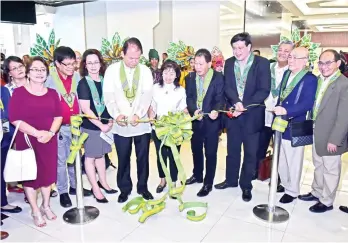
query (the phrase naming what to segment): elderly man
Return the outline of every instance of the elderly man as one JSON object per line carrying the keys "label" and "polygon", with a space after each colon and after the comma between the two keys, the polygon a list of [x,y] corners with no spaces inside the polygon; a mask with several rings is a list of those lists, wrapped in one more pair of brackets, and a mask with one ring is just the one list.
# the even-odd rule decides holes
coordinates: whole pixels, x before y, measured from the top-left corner
{"label": "elderly man", "polygon": [[334,50],[326,50],[320,56],[318,65],[321,74],[318,83],[315,104],[314,104],[312,117],[315,122],[314,129],[314,142],[312,155],[315,168],[311,192],[307,194],[299,196],[299,199],[306,201],[314,201],[317,203],[308,209],[315,213],[322,213],[333,209],[333,204],[340,179],[341,169],[341,155],[348,151],[347,137],[348,119],[347,113],[348,101],[348,79],[338,70],[341,63],[340,56],[338,52]]}
{"label": "elderly man", "polygon": [[312,109],[314,102],[317,85],[317,78],[306,69],[309,53],[307,49],[303,47],[300,47],[293,50],[288,57],[289,70],[284,74],[280,88],[280,93],[277,105],[274,109],[275,115],[282,116],[282,119],[288,121],[288,125],[282,136],[279,160],[279,173],[282,184],[285,189],[285,193],[280,200],[281,203],[290,203],[299,195],[300,185],[300,181],[303,164],[304,146],[292,147],[291,142],[292,136],[290,131],[291,123],[294,122],[302,122],[306,120],[306,113]]}
{"label": "elderly man", "polygon": [[117,202],[122,203],[127,201],[132,189],[132,182],[130,174],[130,161],[132,150],[132,145],[134,140],[136,156],[138,181],[137,186],[137,191],[145,200],[153,199],[152,195],[148,190],[147,183],[149,175],[149,151],[151,131],[151,127],[149,123],[139,123],[139,119],[148,119],[147,113],[151,104],[152,98],[153,77],[149,68],[139,63],[140,58],[143,51],[141,43],[138,39],[133,37],[129,39],[124,43],[122,53],[123,60],[109,66],[105,73],[103,89],[105,103],[109,113],[117,122],[114,126],[112,131],[117,153],[119,166],[117,173],[117,184],[121,192]]}
{"label": "elderly man", "polygon": [[[273,134],[271,127],[273,121],[274,115],[272,111],[277,103],[279,94],[280,86],[283,76],[284,72],[288,69],[288,57],[290,53],[293,49],[294,45],[291,41],[284,41],[279,44],[277,55],[277,61],[270,65],[271,75],[271,91],[268,97],[265,102],[266,107],[265,116],[265,125],[261,131],[260,136],[258,152],[258,162],[256,170],[255,178],[257,178],[259,164],[266,156],[267,151]],[[279,185],[278,191],[282,193],[284,189]]]}
{"label": "elderly man", "polygon": [[[226,178],[224,182],[215,185],[215,189],[225,189],[229,187],[238,187],[238,181],[242,192],[242,197],[245,202],[252,200],[252,181],[255,171],[257,163],[257,150],[259,143],[260,132],[264,126],[265,112],[264,102],[270,92],[271,81],[270,64],[268,60],[262,57],[254,55],[251,50],[252,44],[250,35],[247,33],[241,33],[234,36],[231,40],[231,45],[233,49],[234,57],[227,59],[225,65],[224,71],[225,77],[225,96],[227,100],[228,108],[235,108],[232,118],[226,120],[227,136]],[[244,154],[242,170],[239,179],[239,174],[241,163],[241,147],[243,143]]]}

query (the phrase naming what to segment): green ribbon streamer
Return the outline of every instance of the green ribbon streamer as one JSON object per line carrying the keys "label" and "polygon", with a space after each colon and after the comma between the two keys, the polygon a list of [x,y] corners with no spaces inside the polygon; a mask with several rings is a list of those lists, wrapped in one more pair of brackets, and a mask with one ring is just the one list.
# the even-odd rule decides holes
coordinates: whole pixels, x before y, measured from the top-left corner
{"label": "green ribbon streamer", "polygon": [[181,212],[186,209],[192,209],[187,211],[186,218],[192,221],[202,221],[206,216],[207,211],[200,215],[197,215],[196,211],[192,208],[202,207],[207,209],[208,205],[207,203],[199,202],[183,202],[182,195],[185,189],[186,175],[180,159],[180,155],[176,147],[184,142],[191,139],[193,133],[192,130],[192,121],[198,118],[198,116],[191,117],[183,112],[179,112],[177,113],[170,113],[166,116],[163,116],[154,122],[156,135],[161,141],[160,152],[163,146],[166,146],[170,147],[178,170],[178,177],[181,182],[181,186],[176,188],[172,182],[170,174],[164,161],[161,153],[159,153],[160,157],[160,162],[165,175],[166,180],[169,187],[169,191],[161,199],[145,201],[142,197],[135,198],[126,204],[122,209],[125,212],[132,214],[138,213],[141,209],[143,213],[139,219],[139,223],[144,223],[147,218],[160,212],[165,208],[165,201],[168,195],[178,200],[179,204],[179,211]]}
{"label": "green ribbon streamer", "polygon": [[75,116],[71,116],[71,120],[70,118],[71,124],[71,133],[77,137],[77,139],[72,139],[72,142],[70,148],[71,152],[70,153],[67,160],[67,164],[68,164],[72,165],[74,162],[78,152],[79,152],[86,139],[88,138],[88,134],[86,133],[82,133],[81,135],[80,126],[82,123],[82,119],[83,115],[77,115]]}

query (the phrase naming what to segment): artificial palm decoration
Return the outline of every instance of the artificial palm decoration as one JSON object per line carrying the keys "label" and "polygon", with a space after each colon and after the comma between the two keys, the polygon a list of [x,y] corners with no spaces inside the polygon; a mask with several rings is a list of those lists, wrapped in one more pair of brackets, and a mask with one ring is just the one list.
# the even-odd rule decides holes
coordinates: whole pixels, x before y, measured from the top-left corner
{"label": "artificial palm decoration", "polygon": [[53,29],[52,29],[47,43],[42,36],[38,34],[36,34],[36,42],[34,46],[35,47],[30,48],[30,55],[33,56],[39,56],[41,57],[49,64],[53,62],[53,54],[55,49],[59,46],[60,40],[59,38],[56,43],[55,37],[55,33]]}
{"label": "artificial palm decoration", "polygon": [[189,64],[190,59],[194,57],[195,53],[194,49],[192,46],[188,46],[181,41],[177,42],[179,43],[170,42],[169,47],[169,48],[167,51],[168,55],[168,59],[175,61],[182,67],[187,67],[191,64]]}
{"label": "artificial palm decoration", "polygon": [[[122,40],[118,32],[116,32],[113,36],[111,42],[105,38],[102,38],[102,42],[101,53],[105,62],[109,65],[113,63],[118,62],[122,60],[122,54],[121,56],[123,46],[125,42],[125,41],[129,39],[129,37],[126,38]],[[143,56],[141,56],[140,60],[140,64],[141,63],[145,65],[148,65],[148,60]]]}
{"label": "artificial palm decoration", "polygon": [[[309,63],[313,63],[318,57],[316,53],[316,49],[320,46],[320,43],[315,43],[311,42],[311,34],[306,34],[301,38],[299,29],[296,28],[291,34],[291,38],[290,38],[283,36],[280,37],[280,43],[284,41],[291,41],[294,43],[295,47],[304,47],[308,49],[309,51]],[[275,56],[277,55],[279,44],[277,45],[271,45],[271,47]]]}

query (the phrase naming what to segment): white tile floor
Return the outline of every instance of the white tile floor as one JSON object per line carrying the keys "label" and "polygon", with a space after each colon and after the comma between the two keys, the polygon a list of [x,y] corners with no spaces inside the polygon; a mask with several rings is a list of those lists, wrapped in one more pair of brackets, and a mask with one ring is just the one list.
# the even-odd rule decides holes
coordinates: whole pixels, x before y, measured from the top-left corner
{"label": "white tile floor", "polygon": [[[255,205],[268,202],[268,182],[254,181],[253,199],[249,203],[242,202],[240,189],[229,189],[221,191],[214,190],[207,198],[197,198],[196,194],[202,185],[188,186],[183,197],[186,202],[191,200],[208,202],[209,207],[206,219],[201,222],[192,222],[187,220],[184,213],[178,212],[178,203],[173,200],[167,199],[167,206],[162,212],[148,219],[144,224],[138,223],[138,215],[131,215],[127,213],[123,213],[121,209],[123,205],[117,203],[118,194],[107,197],[110,202],[106,204],[99,204],[91,197],[85,199],[85,204],[96,206],[100,211],[100,216],[92,223],[81,226],[70,225],[65,223],[62,218],[63,214],[67,210],[60,207],[58,197],[52,200],[51,206],[58,216],[58,221],[48,223],[47,227],[39,228],[34,226],[31,219],[29,206],[23,202],[23,196],[11,193],[9,197],[9,202],[23,207],[23,213],[9,215],[1,229],[11,234],[4,242],[116,242],[120,241],[133,242],[219,242],[264,242],[268,241],[283,242],[315,242],[319,241],[332,242],[348,242],[348,215],[338,211],[338,205],[348,205],[348,159],[346,156],[342,170],[342,179],[336,201],[333,210],[324,214],[313,214],[307,210],[313,203],[299,201],[283,206],[290,214],[290,220],[284,223],[270,225],[261,221],[254,216],[252,210]],[[307,147],[302,178],[301,192],[305,193],[309,191],[313,176],[313,167],[311,163],[311,150]],[[149,190],[157,197],[161,196],[154,193],[159,181],[155,161],[156,157],[153,144],[151,144]],[[220,182],[224,179],[225,171],[226,142],[224,138],[219,147],[218,164],[215,182]],[[189,143],[183,146],[181,156],[187,175],[191,176],[192,166],[192,158]],[[112,187],[116,187],[116,170],[108,169],[108,180]],[[136,171],[132,170],[132,180],[136,183]],[[132,169],[135,169],[135,157],[133,153]],[[85,187],[89,187],[87,180],[84,178]],[[134,189],[131,198],[136,196]],[[117,163],[114,155],[112,160]]]}

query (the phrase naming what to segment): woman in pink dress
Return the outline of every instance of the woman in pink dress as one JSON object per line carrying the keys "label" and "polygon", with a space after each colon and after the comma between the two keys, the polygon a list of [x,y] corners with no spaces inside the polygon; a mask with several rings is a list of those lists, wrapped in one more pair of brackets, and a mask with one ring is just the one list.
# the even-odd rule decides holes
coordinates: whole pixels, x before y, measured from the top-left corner
{"label": "woman in pink dress", "polygon": [[[32,210],[32,215],[35,225],[39,227],[45,226],[46,222],[42,216],[46,216],[47,220],[54,220],[58,217],[50,210],[50,186],[57,181],[57,156],[58,150],[56,132],[58,131],[62,121],[62,117],[59,98],[55,90],[49,89],[44,86],[49,71],[46,62],[40,57],[34,57],[28,65],[26,70],[29,83],[15,90],[9,104],[9,120],[15,127],[21,121],[16,138],[16,150],[23,150],[29,148],[24,138],[24,133],[28,134],[31,143],[35,153],[37,165],[37,180],[27,181],[23,183],[24,189]],[[36,193],[36,189],[40,189],[43,196],[43,202],[39,209],[37,204]]]}

